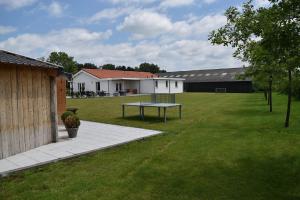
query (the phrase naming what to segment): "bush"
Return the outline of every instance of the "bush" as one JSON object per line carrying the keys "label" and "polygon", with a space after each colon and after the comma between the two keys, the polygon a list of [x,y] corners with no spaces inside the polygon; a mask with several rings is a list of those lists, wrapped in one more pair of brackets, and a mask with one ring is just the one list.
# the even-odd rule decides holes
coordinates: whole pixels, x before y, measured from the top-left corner
{"label": "bush", "polygon": [[74,115],[69,115],[65,120],[65,127],[68,128],[78,128],[80,126],[80,122],[79,117],[73,114]]}
{"label": "bush", "polygon": [[74,113],[70,111],[66,111],[61,115],[61,119],[64,123],[65,121],[65,120],[68,116],[73,115],[74,115]]}

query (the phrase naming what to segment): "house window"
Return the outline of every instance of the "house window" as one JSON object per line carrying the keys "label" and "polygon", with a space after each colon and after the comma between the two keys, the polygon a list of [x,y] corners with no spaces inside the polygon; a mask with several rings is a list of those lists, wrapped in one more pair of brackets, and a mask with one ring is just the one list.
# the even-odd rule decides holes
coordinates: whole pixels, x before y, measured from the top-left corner
{"label": "house window", "polygon": [[78,90],[80,93],[85,92],[85,83],[78,83]]}
{"label": "house window", "polygon": [[156,79],[155,83],[155,87],[158,88],[158,81]]}
{"label": "house window", "polygon": [[100,82],[96,82],[96,92],[100,92],[101,88],[100,86]]}
{"label": "house window", "polygon": [[178,83],[179,82],[175,81],[175,87],[178,88]]}
{"label": "house window", "polygon": [[168,79],[166,82],[166,87],[168,87]]}

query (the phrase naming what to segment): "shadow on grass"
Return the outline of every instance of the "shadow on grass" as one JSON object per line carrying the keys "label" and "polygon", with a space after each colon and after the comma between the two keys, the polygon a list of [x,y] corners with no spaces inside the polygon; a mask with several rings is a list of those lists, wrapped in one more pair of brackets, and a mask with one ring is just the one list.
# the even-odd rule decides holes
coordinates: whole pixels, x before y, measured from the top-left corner
{"label": "shadow on grass", "polygon": [[[143,120],[139,115],[135,115],[133,116],[125,116],[125,118],[119,117],[116,119],[120,120],[137,121],[145,122],[150,123],[164,123],[164,118],[162,117],[159,118],[158,116],[145,116]],[[173,117],[167,117],[167,122],[178,120],[180,120],[179,118]]]}
{"label": "shadow on grass", "polygon": [[250,117],[258,117],[256,116],[264,117],[278,115],[281,113],[277,111],[269,112],[270,111],[266,108],[267,109],[253,109],[241,108],[243,109],[233,110],[226,110],[222,113],[225,115],[243,116]]}

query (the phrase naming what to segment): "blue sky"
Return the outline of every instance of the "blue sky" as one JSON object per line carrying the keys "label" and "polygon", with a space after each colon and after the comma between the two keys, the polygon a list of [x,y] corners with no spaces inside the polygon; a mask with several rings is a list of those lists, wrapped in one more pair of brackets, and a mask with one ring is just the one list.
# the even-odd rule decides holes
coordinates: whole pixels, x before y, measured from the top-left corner
{"label": "blue sky", "polygon": [[[143,62],[155,63],[168,71],[196,69],[238,67],[243,65],[232,57],[232,49],[220,46],[212,46],[207,40],[208,33],[224,24],[227,19],[223,16],[224,10],[230,6],[240,6],[243,1],[239,0],[111,0],[66,0],[62,1],[46,0],[0,0],[0,49],[11,51],[35,58],[46,57],[53,51],[65,51],[79,62],[90,62],[100,65],[108,63],[119,65],[136,66]],[[267,0],[254,0],[257,6],[264,6]]]}

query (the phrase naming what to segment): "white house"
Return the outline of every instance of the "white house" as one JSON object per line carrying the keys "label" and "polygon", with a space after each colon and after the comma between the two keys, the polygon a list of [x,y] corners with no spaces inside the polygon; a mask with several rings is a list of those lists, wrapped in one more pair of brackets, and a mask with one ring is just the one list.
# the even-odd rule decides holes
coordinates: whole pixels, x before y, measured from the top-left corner
{"label": "white house", "polygon": [[90,91],[99,94],[104,92],[108,95],[116,94],[120,93],[143,94],[151,94],[155,93],[159,94],[168,93],[183,93],[183,79],[175,78],[160,78],[156,75],[151,73],[145,72],[127,71],[113,70],[91,69],[83,69],[74,75],[72,83],[73,92],[83,92]]}

